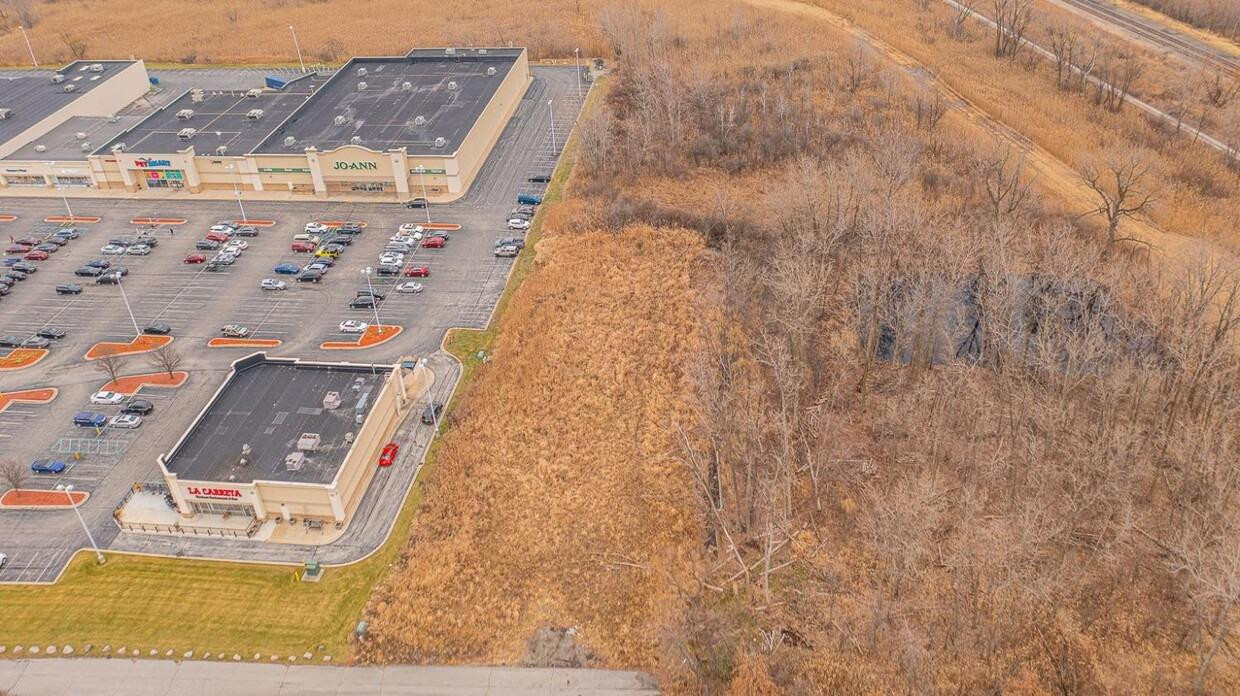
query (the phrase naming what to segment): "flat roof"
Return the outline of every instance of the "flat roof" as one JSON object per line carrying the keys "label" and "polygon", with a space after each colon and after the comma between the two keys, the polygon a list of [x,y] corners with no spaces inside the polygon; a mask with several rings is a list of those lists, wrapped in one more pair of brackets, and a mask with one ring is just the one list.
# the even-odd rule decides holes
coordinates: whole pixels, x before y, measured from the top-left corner
{"label": "flat roof", "polygon": [[[145,154],[172,154],[193,146],[196,154],[212,156],[221,145],[227,148],[226,154],[238,156],[247,153],[270,133],[273,128],[309,99],[315,86],[322,83],[312,78],[291,83],[287,91],[264,90],[258,97],[246,97],[246,90],[204,91],[202,101],[195,101],[191,89],[128,129],[111,138],[96,150],[94,154],[109,154],[113,146],[123,143],[127,152]],[[194,128],[196,133],[190,140],[181,140],[177,134],[184,128]],[[178,118],[177,113],[184,109],[193,110],[193,115],[187,119]],[[254,109],[260,109],[264,112],[259,119],[250,119],[247,114]]]}
{"label": "flat roof", "polygon": [[[123,60],[102,61],[92,60],[82,60],[73,62],[56,71],[32,71],[30,75],[0,77],[0,107],[13,110],[9,118],[0,121],[0,143],[7,143],[35,124],[107,81],[111,77],[137,61]],[[58,84],[51,81],[54,74],[61,74],[65,76],[64,82]],[[94,63],[103,67],[102,72],[91,72],[88,67]],[[74,92],[65,92],[64,87],[70,84],[77,86]]]}
{"label": "flat roof", "polygon": [[[89,154],[95,150],[100,143],[108,141],[117,134],[139,123],[142,119],[142,115],[128,115],[111,118],[99,116],[75,116],[42,136],[33,140],[5,158],[6,160],[45,161],[67,160],[84,162]],[[84,134],[86,138],[79,138],[77,134]],[[41,152],[39,146],[44,148]]]}
{"label": "flat roof", "polygon": [[[369,395],[360,412],[366,418],[392,367],[313,363],[265,358],[261,354],[238,361],[231,376],[176,448],[164,461],[167,470],[186,480],[246,483],[259,480],[329,484],[334,478],[352,444],[344,439],[347,433],[356,433],[360,427],[355,420],[362,395]],[[308,452],[301,470],[289,471],[284,465],[285,456],[296,451],[296,444],[302,433],[318,433],[322,441],[317,451]],[[324,409],[323,398],[330,391],[339,392],[342,402],[338,409]],[[251,447],[248,465],[239,466],[243,443]]]}
{"label": "flat roof", "polygon": [[[369,57],[352,59],[253,151],[265,154],[300,154],[309,146],[324,151],[351,144],[354,137],[358,138],[357,144],[378,151],[405,148],[410,155],[450,155],[456,151],[523,51],[519,49],[454,49],[450,56],[442,49],[417,49],[402,57]],[[442,137],[446,143],[436,149],[435,140]],[[290,135],[294,140],[290,147],[283,144]]]}

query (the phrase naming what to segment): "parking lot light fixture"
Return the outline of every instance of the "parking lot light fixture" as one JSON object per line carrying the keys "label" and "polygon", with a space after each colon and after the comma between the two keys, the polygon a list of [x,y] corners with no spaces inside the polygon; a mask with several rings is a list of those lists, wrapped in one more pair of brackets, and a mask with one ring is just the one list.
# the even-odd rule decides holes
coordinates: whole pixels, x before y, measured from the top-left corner
{"label": "parking lot light fixture", "polygon": [[[230,176],[233,180],[234,193],[238,203],[241,215],[241,219],[238,224],[244,224],[248,219],[246,215],[242,201],[242,196],[235,176]],[[230,163],[226,168],[235,173],[236,169],[235,165]]]}
{"label": "parking lot light fixture", "polygon": [[550,118],[550,134],[553,154],[557,153],[557,146],[555,132],[555,125],[553,104],[553,100],[549,100],[548,103]]}
{"label": "parking lot light fixture", "polygon": [[125,292],[123,284],[123,277],[118,273],[116,280],[121,292],[123,300],[135,331],[135,337],[141,336],[141,331],[138,326]]}
{"label": "parking lot light fixture", "polygon": [[96,555],[98,564],[102,565],[106,563],[106,559],[100,550],[88,526],[85,522],[78,507],[75,503],[71,494],[74,488],[73,484],[57,484],[55,489],[64,491],[68,499],[70,506],[75,512],[84,531]]}
{"label": "parking lot light fixture", "polygon": [[371,281],[371,276],[373,272],[373,268],[368,266],[362,269],[362,273],[366,278],[368,289],[370,293],[372,308],[374,312],[375,323],[378,330],[382,331],[382,326],[380,322],[378,311],[378,302],[374,295],[373,288]]}
{"label": "parking lot light fixture", "polygon": [[431,223],[430,204],[427,196],[427,192],[424,175],[426,170],[422,164],[415,167],[414,171],[419,174],[420,184],[422,191],[422,196],[425,203],[426,220],[428,225]]}
{"label": "parking lot light fixture", "polygon": [[[57,179],[57,188],[61,194],[62,202],[64,203],[70,223],[73,221],[74,216],[66,196],[65,193],[65,186],[60,182],[60,178],[58,174]],[[57,173],[67,175],[69,174],[69,170],[62,169]]]}
{"label": "parking lot light fixture", "polygon": [[579,48],[574,48],[577,82],[577,92],[579,103],[582,99],[581,76],[579,54]]}

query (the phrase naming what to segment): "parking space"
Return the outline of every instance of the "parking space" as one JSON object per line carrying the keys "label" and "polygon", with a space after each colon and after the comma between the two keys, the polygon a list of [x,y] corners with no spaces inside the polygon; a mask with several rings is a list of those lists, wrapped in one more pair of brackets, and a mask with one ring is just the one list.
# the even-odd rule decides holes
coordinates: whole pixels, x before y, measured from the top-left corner
{"label": "parking space", "polygon": [[[117,534],[110,512],[135,482],[157,478],[156,456],[167,450],[208,400],[232,361],[247,354],[245,349],[206,347],[227,324],[245,327],[252,338],[281,340],[271,354],[316,359],[387,363],[405,355],[424,356],[437,351],[447,328],[485,327],[504,288],[514,260],[493,255],[496,238],[516,235],[504,225],[518,193],[543,193],[547,184],[529,179],[550,171],[576,117],[576,80],[571,70],[534,67],[534,83],[465,198],[430,210],[434,221],[459,224],[442,249],[415,247],[405,257],[404,266],[427,266],[430,277],[381,276],[362,272],[377,267],[379,256],[402,224],[425,221],[425,212],[393,203],[245,202],[247,218],[276,220],[275,226],[259,228],[233,263],[217,270],[183,262],[192,253],[215,254],[194,248],[213,223],[241,217],[236,201],[201,200],[177,193],[160,200],[73,200],[74,214],[100,216],[99,224],[77,226],[78,236],[37,264],[39,269],[0,300],[0,335],[30,336],[48,326],[65,330],[65,337],[52,342],[50,356],[31,369],[0,374],[0,390],[56,386],[61,394],[50,404],[15,404],[0,415],[0,448],[19,462],[49,456],[66,462],[62,475],[32,476],[27,485],[46,488],[60,482],[93,493],[81,512],[103,546]],[[89,396],[109,379],[100,365],[82,358],[96,341],[128,341],[153,321],[168,324],[189,383],[177,390],[146,389],[140,396],[155,403],[155,412],[136,429],[74,427],[73,414],[84,409],[114,415],[121,407],[90,405]],[[85,539],[72,512],[0,512],[0,548],[13,559],[0,581],[47,581]],[[303,283],[274,271],[283,262],[305,267],[312,255],[291,251],[291,242],[308,221],[361,220],[367,224],[318,283]],[[346,319],[374,323],[374,309],[349,307],[359,291],[371,289],[387,295],[378,307],[379,323],[400,325],[405,330],[394,340],[362,351],[323,351],[323,341],[357,339],[339,329]],[[0,238],[50,233],[55,226],[36,221],[65,210],[59,199],[8,199],[0,202],[0,210],[19,216],[16,222],[0,223]],[[141,217],[184,217],[185,224],[152,232],[156,244],[147,255],[105,255],[100,250],[113,239],[140,235],[131,220]],[[127,267],[120,283],[102,283],[74,273],[95,258]],[[123,358],[121,375],[159,370],[150,355]],[[265,278],[284,280],[286,290],[263,290]],[[80,285],[80,294],[57,294],[57,285]],[[419,282],[422,292],[397,292],[398,285]],[[556,104],[553,130],[548,98]]]}

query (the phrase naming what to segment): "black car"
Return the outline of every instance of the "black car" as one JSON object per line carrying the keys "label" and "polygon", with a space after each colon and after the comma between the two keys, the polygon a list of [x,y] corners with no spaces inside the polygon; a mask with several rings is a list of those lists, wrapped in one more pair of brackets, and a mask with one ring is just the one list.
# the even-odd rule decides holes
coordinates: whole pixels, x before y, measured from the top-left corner
{"label": "black car", "polygon": [[12,278],[7,277],[7,276],[0,276],[0,285],[7,287],[11,287],[15,284],[16,280]]}
{"label": "black car", "polygon": [[357,291],[356,296],[357,298],[366,297],[372,297],[382,302],[386,298],[386,294],[379,290],[365,289]]}
{"label": "black car", "polygon": [[121,276],[126,276],[129,272],[128,268],[124,266],[113,266],[106,269],[110,273],[115,273]]}
{"label": "black car", "polygon": [[199,250],[214,250],[218,249],[222,246],[221,243],[208,239],[198,240],[194,247]]}
{"label": "black car", "polygon": [[241,237],[258,237],[258,230],[252,226],[243,226],[238,228],[234,232],[234,236]]}
{"label": "black car", "polygon": [[123,406],[121,410],[122,414],[147,415],[154,411],[154,404],[148,400],[142,399],[132,399]]}
{"label": "black car", "polygon": [[165,335],[171,333],[171,328],[167,323],[159,322],[153,322],[146,325],[143,329],[143,334],[148,334]]}
{"label": "black car", "polygon": [[337,228],[337,232],[349,235],[361,234],[363,229],[360,224],[353,222],[347,222]]}
{"label": "black car", "polygon": [[51,254],[59,251],[60,245],[55,243],[47,242],[34,246],[34,250],[41,251]]}
{"label": "black car", "polygon": [[74,283],[68,283],[64,284],[60,284],[55,287],[55,291],[57,294],[74,295],[82,293],[82,286]]}
{"label": "black car", "polygon": [[443,410],[443,404],[440,403],[428,404],[421,417],[421,423],[429,425],[433,425],[441,418]]}
{"label": "black car", "polygon": [[430,231],[424,236],[428,239],[435,238],[441,238],[447,241],[451,238],[448,233],[443,231]]}
{"label": "black car", "polygon": [[345,246],[341,244],[337,243],[330,243],[326,245],[320,250],[326,253],[337,254],[337,255],[341,253],[345,250]]}
{"label": "black car", "polygon": [[11,270],[15,270],[23,273],[30,274],[37,272],[38,268],[36,265],[26,262],[20,262],[11,266]]}
{"label": "black car", "polygon": [[31,348],[44,349],[50,347],[50,341],[45,338],[34,336],[22,341],[21,347],[26,348]]}
{"label": "black car", "polygon": [[551,181],[551,174],[536,174],[529,177],[528,181],[532,183],[547,183]]}
{"label": "black car", "polygon": [[227,270],[229,264],[222,261],[213,259],[204,265],[203,270],[207,272],[221,272]]}
{"label": "black car", "polygon": [[122,275],[113,271],[108,271],[98,276],[95,280],[95,284],[120,284]]}
{"label": "black car", "polygon": [[373,309],[376,305],[376,299],[368,296],[360,296],[354,298],[349,305],[351,309]]}
{"label": "black car", "polygon": [[405,204],[407,208],[426,208],[428,205],[428,200],[422,197],[418,197],[411,200]]}
{"label": "black car", "polygon": [[109,243],[117,246],[126,247],[137,245],[140,241],[133,238],[122,237],[120,238],[113,238],[109,240]]}
{"label": "black car", "polygon": [[399,275],[401,272],[401,267],[393,264],[381,264],[376,268],[376,273],[381,276],[386,276]]}
{"label": "black car", "polygon": [[327,246],[335,245],[340,247],[349,246],[353,243],[353,238],[347,234],[338,234],[329,238]]}
{"label": "black car", "polygon": [[313,282],[317,283],[321,281],[323,274],[322,270],[312,269],[301,272],[297,277],[297,282]]}
{"label": "black car", "polygon": [[5,336],[0,336],[0,347],[10,347],[12,348],[21,347],[22,339],[16,336],[10,335]]}
{"label": "black car", "polygon": [[495,248],[499,248],[505,246],[514,246],[519,249],[523,249],[525,245],[525,239],[518,237],[506,237],[495,240]]}
{"label": "black car", "polygon": [[95,267],[95,268],[106,269],[110,268],[112,264],[110,261],[103,259],[93,259],[84,265]]}
{"label": "black car", "polygon": [[56,340],[63,339],[66,335],[66,331],[55,327],[45,327],[40,329],[36,332],[36,336],[47,339]]}
{"label": "black car", "polygon": [[105,269],[99,267],[88,265],[80,267],[74,271],[74,276],[85,277],[97,277],[104,273]]}
{"label": "black car", "polygon": [[10,285],[0,285],[0,297],[6,296],[6,295],[10,294],[12,290]]}
{"label": "black car", "polygon": [[17,281],[25,280],[29,275],[19,270],[11,270],[2,277],[11,279]]}

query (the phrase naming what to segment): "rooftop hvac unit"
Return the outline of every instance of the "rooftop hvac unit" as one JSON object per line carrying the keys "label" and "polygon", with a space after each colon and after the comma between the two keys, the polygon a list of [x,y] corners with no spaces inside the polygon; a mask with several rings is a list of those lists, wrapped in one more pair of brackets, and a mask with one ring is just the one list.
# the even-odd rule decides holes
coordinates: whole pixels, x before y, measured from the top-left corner
{"label": "rooftop hvac unit", "polygon": [[328,391],[324,396],[322,403],[324,409],[331,410],[339,408],[342,403],[341,394],[337,391]]}
{"label": "rooftop hvac unit", "polygon": [[115,114],[108,114],[107,119],[108,123],[116,123],[119,121],[119,117]]}
{"label": "rooftop hvac unit", "polygon": [[114,153],[121,153],[125,151],[128,147],[123,143],[119,143],[111,147],[111,151]]}
{"label": "rooftop hvac unit", "polygon": [[257,98],[261,96],[263,92],[263,90],[259,88],[256,88],[245,91],[245,96],[248,98]]}
{"label": "rooftop hvac unit", "polygon": [[487,55],[489,51],[485,48],[480,48],[476,50],[479,55]]}
{"label": "rooftop hvac unit", "polygon": [[192,139],[195,135],[197,131],[193,128],[184,128],[179,131],[177,135],[178,139],[185,141]]}
{"label": "rooftop hvac unit", "polygon": [[65,82],[65,75],[58,73],[52,75],[51,80],[52,84],[59,84]]}
{"label": "rooftop hvac unit", "polygon": [[84,132],[76,132],[75,135],[75,139],[80,140],[84,140],[87,136],[88,135]]}
{"label": "rooftop hvac unit", "polygon": [[321,443],[321,437],[319,433],[302,433],[297,442],[296,447],[299,452],[316,451],[319,447]]}
{"label": "rooftop hvac unit", "polygon": [[66,93],[70,93],[75,92],[77,88],[75,84],[70,83],[63,86],[63,91]]}
{"label": "rooftop hvac unit", "polygon": [[37,144],[39,145],[35,145],[34,150],[37,152],[41,153],[46,151],[47,147],[46,146],[42,144]]}
{"label": "rooftop hvac unit", "polygon": [[457,82],[453,81],[449,81],[447,84],[447,89],[453,91],[458,89],[458,85]]}
{"label": "rooftop hvac unit", "polygon": [[487,76],[495,76],[497,73],[496,68],[492,66],[493,67],[488,67],[485,72]]}
{"label": "rooftop hvac unit", "polygon": [[413,122],[415,126],[425,126],[427,122],[426,116],[419,115],[414,118]]}
{"label": "rooftop hvac unit", "polygon": [[104,66],[100,63],[94,63],[89,66],[89,72],[99,73],[103,72]]}
{"label": "rooftop hvac unit", "polygon": [[224,156],[227,152],[228,149],[226,145],[219,145],[215,150],[216,155],[220,156]]}
{"label": "rooftop hvac unit", "polygon": [[252,120],[258,120],[262,118],[264,114],[264,110],[260,109],[250,109],[246,115],[247,119]]}
{"label": "rooftop hvac unit", "polygon": [[295,137],[291,136],[288,136],[283,139],[283,146],[287,148],[291,148],[295,145],[296,141]]}
{"label": "rooftop hvac unit", "polygon": [[410,81],[405,81],[401,83],[401,90],[405,92],[411,92],[413,86]]}
{"label": "rooftop hvac unit", "polygon": [[359,67],[357,70],[357,75],[359,78],[368,76],[368,70],[364,67]]}
{"label": "rooftop hvac unit", "polygon": [[184,120],[188,120],[192,118],[195,112],[191,109],[186,108],[178,111],[175,115],[177,119]]}
{"label": "rooftop hvac unit", "polygon": [[195,88],[190,91],[191,99],[192,103],[202,103],[205,99],[205,93],[203,89],[199,88]]}
{"label": "rooftop hvac unit", "polygon": [[359,145],[361,142],[361,137],[355,135],[350,138],[350,143],[354,145]]}
{"label": "rooftop hvac unit", "polygon": [[299,471],[302,467],[305,460],[305,456],[303,452],[294,452],[287,455],[284,461],[285,466],[287,471]]}
{"label": "rooftop hvac unit", "polygon": [[0,108],[0,120],[6,120],[10,118],[12,114],[12,110],[8,108]]}
{"label": "rooftop hvac unit", "polygon": [[445,147],[446,143],[446,138],[442,137],[437,137],[434,142],[434,148],[441,148]]}
{"label": "rooftop hvac unit", "polygon": [[368,88],[367,87],[367,83],[363,81],[357,83],[357,88],[359,91],[363,91]]}
{"label": "rooftop hvac unit", "polygon": [[92,144],[88,141],[85,141],[80,144],[79,149],[84,152],[90,152],[93,148]]}
{"label": "rooftop hvac unit", "polygon": [[444,53],[445,56],[452,56],[456,55],[456,51],[454,47],[445,48]]}
{"label": "rooftop hvac unit", "polygon": [[346,124],[348,120],[346,116],[342,115],[336,115],[333,120],[334,125],[338,126],[342,126]]}

